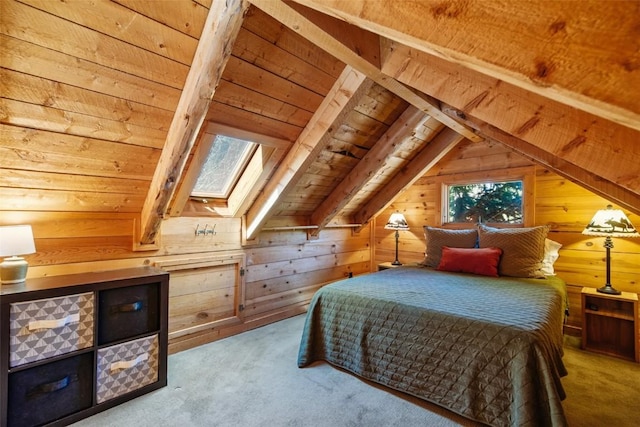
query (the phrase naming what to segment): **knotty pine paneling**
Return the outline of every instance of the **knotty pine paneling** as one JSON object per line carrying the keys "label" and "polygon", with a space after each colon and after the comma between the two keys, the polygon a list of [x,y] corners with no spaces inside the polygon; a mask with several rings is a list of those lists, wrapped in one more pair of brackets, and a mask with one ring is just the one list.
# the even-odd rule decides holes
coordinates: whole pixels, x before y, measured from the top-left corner
{"label": "knotty pine paneling", "polygon": [[[233,48],[232,54],[241,58],[247,62],[254,64],[272,74],[287,77],[291,82],[300,87],[307,88],[316,94],[321,94],[320,98],[327,94],[335,82],[336,77],[310,63],[307,59],[316,55],[322,56],[327,54],[316,47],[311,48],[308,52],[297,52],[291,53],[264,39],[261,34],[255,34],[247,30],[244,24],[242,29],[239,33]],[[297,38],[302,37],[283,27],[283,30]],[[317,101],[318,96],[313,96],[310,101]],[[304,99],[294,102],[306,102]],[[249,20],[253,18],[249,16]]]}
{"label": "knotty pine paneling", "polygon": [[[0,69],[0,85],[3,97],[24,102],[38,106],[42,105],[59,110],[56,114],[63,114],[68,111],[73,113],[106,119],[112,121],[125,123],[166,132],[170,124],[173,115],[172,111],[163,109],[92,91],[68,84],[31,76],[6,69]],[[47,130],[48,123],[43,122],[33,127]],[[3,123],[10,120],[2,118]]]}
{"label": "knotty pine paneling", "polygon": [[[329,282],[371,271],[369,226],[355,234],[348,228],[332,228],[323,230],[317,238],[309,240],[305,230],[271,231],[262,233],[255,245],[242,248],[241,243],[241,220],[232,218],[171,217],[163,222],[158,249],[154,251],[132,251],[132,235],[136,220],[136,214],[122,213],[7,212],[0,210],[0,224],[23,222],[32,224],[37,253],[25,256],[30,265],[28,278],[157,264],[171,271],[170,305],[171,351],[181,350],[303,312],[316,290]],[[244,259],[245,274],[240,279],[232,260],[240,256]],[[196,234],[196,229],[202,230],[205,226],[215,234]]]}
{"label": "knotty pine paneling", "polygon": [[265,96],[273,98],[309,112],[314,112],[322,102],[323,97],[317,93],[303,86],[300,86],[282,77],[278,74],[268,73],[263,69],[250,62],[232,55],[229,59],[222,76],[223,79],[247,88]]}
{"label": "knotty pine paneling", "polygon": [[[199,10],[199,19],[190,17],[184,2],[166,2],[149,17],[122,3],[99,1],[88,8],[84,1],[52,2],[37,0],[3,1],[0,17],[0,147],[0,224],[31,223],[36,234],[38,253],[31,256],[32,274],[43,275],[87,269],[104,268],[141,261],[149,253],[132,253],[136,219],[141,210],[162,149],[207,12],[206,8],[193,3],[193,8]],[[184,17],[191,30],[174,28]]]}
{"label": "knotty pine paneling", "polygon": [[243,130],[266,136],[294,142],[297,138],[304,128],[283,122],[222,103],[216,102],[215,100],[211,103],[205,120],[214,123],[229,126],[236,129]]}
{"label": "knotty pine paneling", "polygon": [[100,33],[107,34],[116,39],[183,64],[189,65],[196,49],[198,40],[170,27],[111,1],[97,1],[91,4],[91,13],[86,13],[84,0],[66,0],[62,2],[52,2],[48,0],[19,0],[23,3],[84,27],[90,28]]}
{"label": "knotty pine paneling", "polygon": [[255,92],[240,85],[222,79],[216,91],[216,99],[225,104],[237,108],[241,108],[245,110],[300,127],[305,127],[313,114],[309,111],[281,101],[272,97]]}
{"label": "knotty pine paneling", "polygon": [[[562,244],[559,258],[554,266],[556,271],[567,283],[571,313],[567,327],[575,333],[581,327],[580,310],[580,291],[583,286],[600,287],[605,283],[606,271],[604,238],[581,235],[582,231],[598,209],[604,208],[609,202],[585,189],[541,167],[535,169],[534,225],[551,225],[549,238]],[[419,261],[424,258],[425,243],[422,226],[439,224],[440,204],[438,188],[441,184],[443,176],[456,176],[463,172],[469,177],[485,178],[494,169],[502,169],[506,166],[516,168],[530,165],[528,161],[515,153],[509,152],[500,144],[488,142],[475,143],[462,143],[429,172],[396,198],[391,205],[377,216],[373,230],[375,244],[373,265],[395,259],[395,239],[393,231],[384,229],[384,225],[393,212],[399,211],[404,214],[411,229],[400,233],[399,248],[399,260],[404,263]],[[619,290],[636,293],[640,292],[640,238],[626,239],[614,238],[614,247],[611,251],[611,282]],[[640,219],[637,215],[626,212],[632,223],[638,228]]]}
{"label": "knotty pine paneling", "polygon": [[77,190],[68,191],[41,189],[17,188],[0,188],[0,197],[3,201],[3,209],[15,211],[53,211],[60,206],[66,206],[74,212],[124,212],[135,213],[140,211],[144,202],[144,195],[115,194],[106,192],[102,193],[93,191],[89,192]]}
{"label": "knotty pine paneling", "polygon": [[[172,255],[193,254],[213,252],[231,252],[241,250],[240,232],[241,220],[237,218],[195,218],[180,217],[169,219],[163,222],[161,234],[161,255]],[[207,230],[213,230],[215,233],[196,234],[196,230],[204,230],[206,226]]]}
{"label": "knotty pine paneling", "polygon": [[[42,171],[60,173],[72,172],[76,175],[101,176],[116,178],[139,180],[150,180],[153,173],[160,154],[160,150],[132,145],[114,143],[97,139],[84,138],[39,130],[32,130],[10,126],[0,124],[0,130],[2,134],[2,141],[0,161],[0,168],[24,170]],[[73,165],[74,169],[70,171],[69,165]]]}
{"label": "knotty pine paneling", "polygon": [[140,194],[147,191],[149,185],[149,181],[106,177],[84,176],[79,180],[77,175],[68,175],[52,172],[42,172],[27,170],[8,169],[1,172],[0,177],[0,187],[8,187],[18,191],[21,187],[25,189],[42,189],[60,191],[71,191],[105,193],[116,193],[124,196]]}
{"label": "knotty pine paneling", "polygon": [[[108,119],[99,118],[85,114],[66,111],[62,115],[59,109],[6,99],[0,99],[0,109],[5,114],[4,123],[18,127],[35,129],[39,127],[44,130],[72,135],[128,144],[159,149],[163,147],[165,135],[164,131]],[[119,146],[113,145],[114,150]]]}
{"label": "knotty pine paneling", "polygon": [[171,283],[169,296],[170,314],[169,334],[174,333],[207,322],[222,320],[235,316],[237,312],[237,273],[234,263],[212,267],[175,271],[171,273]]}
{"label": "knotty pine paneling", "polygon": [[[114,69],[113,67],[97,64],[87,60],[82,60],[70,55],[25,41],[0,34],[0,64],[8,69],[33,76],[78,87],[85,85],[95,92],[166,110],[172,110],[176,107],[180,94],[178,89]],[[99,74],[99,79],[95,78]]]}
{"label": "knotty pine paneling", "polygon": [[[83,26],[16,1],[4,1],[2,5],[2,22],[11,22],[11,25],[3,25],[0,32],[35,44],[105,66],[113,65],[114,57],[118,62],[118,68],[122,71],[164,84],[177,89],[182,88],[188,72],[189,66],[117,38],[104,34],[89,27]],[[85,8],[84,2],[76,2],[70,8],[82,16],[81,10]],[[92,20],[92,25],[100,26],[100,19]],[[74,34],[73,38],[61,37],[60,34]],[[73,41],[78,39],[81,43]]]}
{"label": "knotty pine paneling", "polygon": [[174,29],[194,38],[199,38],[206,20],[211,3],[211,1],[193,1],[190,8],[181,7],[177,2],[166,1],[160,2],[150,2],[135,0],[111,0],[154,20],[162,23]]}
{"label": "knotty pine paneling", "polygon": [[245,293],[246,300],[250,302],[268,298],[278,298],[282,292],[287,292],[292,290],[292,280],[295,280],[296,289],[303,289],[311,287],[317,288],[329,282],[342,279],[349,277],[350,273],[354,275],[369,272],[370,264],[369,260],[358,263],[353,263],[296,274],[295,276],[275,277],[263,280],[247,283]]}
{"label": "knotty pine paneling", "polygon": [[[370,237],[369,228],[367,227],[355,235],[349,228],[337,228],[322,230],[316,240],[306,240],[305,234],[298,231],[261,233],[259,246],[246,249],[247,261],[245,315],[250,316],[261,315],[276,308],[299,304],[306,305],[313,294],[323,284],[352,275],[364,274],[370,271]],[[284,245],[284,240],[289,240],[290,244]]]}
{"label": "knotty pine paneling", "polygon": [[319,51],[315,45],[270,17],[264,12],[257,8],[250,8],[244,21],[242,27],[254,34],[259,34],[260,38],[301,59],[333,77],[334,80],[339,77],[344,67],[343,63],[331,55],[323,51]]}

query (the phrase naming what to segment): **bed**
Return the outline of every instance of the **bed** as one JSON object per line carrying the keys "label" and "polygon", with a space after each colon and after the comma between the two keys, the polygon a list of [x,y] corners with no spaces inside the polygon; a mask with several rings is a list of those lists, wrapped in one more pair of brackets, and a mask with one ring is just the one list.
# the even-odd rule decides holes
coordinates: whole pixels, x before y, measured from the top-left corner
{"label": "bed", "polygon": [[347,279],[323,287],[313,297],[307,315],[298,355],[298,366],[304,368],[316,361],[324,361],[371,381],[434,403],[470,419],[493,426],[565,426],[566,422],[561,403],[565,396],[560,378],[567,373],[563,364],[562,329],[567,307],[564,281],[554,276],[542,278],[494,277],[483,275],[443,271],[431,267],[405,266]]}

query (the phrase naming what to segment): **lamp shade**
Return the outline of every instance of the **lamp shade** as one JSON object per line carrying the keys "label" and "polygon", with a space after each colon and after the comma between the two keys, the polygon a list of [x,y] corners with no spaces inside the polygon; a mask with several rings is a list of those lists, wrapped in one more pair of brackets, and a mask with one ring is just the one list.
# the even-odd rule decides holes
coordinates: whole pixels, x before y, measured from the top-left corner
{"label": "lamp shade", "polygon": [[598,210],[590,222],[583,231],[582,234],[594,236],[613,237],[640,237],[640,233],[638,233],[622,210],[615,209],[609,204],[606,209]]}
{"label": "lamp shade", "polygon": [[12,226],[0,226],[0,257],[23,255],[35,253],[35,246],[31,225],[14,225]]}
{"label": "lamp shade", "polygon": [[392,214],[384,228],[386,229],[403,230],[410,230],[407,222],[403,215],[403,214],[397,212]]}

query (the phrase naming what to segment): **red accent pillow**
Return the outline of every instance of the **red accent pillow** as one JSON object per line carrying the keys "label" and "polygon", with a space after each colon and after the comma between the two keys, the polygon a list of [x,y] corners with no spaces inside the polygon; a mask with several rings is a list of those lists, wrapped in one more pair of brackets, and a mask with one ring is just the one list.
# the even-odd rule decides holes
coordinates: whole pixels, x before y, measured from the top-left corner
{"label": "red accent pillow", "polygon": [[442,249],[442,257],[437,269],[441,271],[462,272],[497,277],[498,275],[498,265],[503,251],[499,248],[492,247],[484,248],[453,248],[444,246]]}

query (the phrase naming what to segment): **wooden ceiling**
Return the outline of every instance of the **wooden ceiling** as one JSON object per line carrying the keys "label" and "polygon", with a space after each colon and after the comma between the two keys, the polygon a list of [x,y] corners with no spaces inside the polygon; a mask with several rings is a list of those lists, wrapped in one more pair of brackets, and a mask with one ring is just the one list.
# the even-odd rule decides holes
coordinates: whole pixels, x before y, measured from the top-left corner
{"label": "wooden ceiling", "polygon": [[204,152],[215,133],[254,139],[262,144],[261,161],[254,177],[241,183],[226,205],[213,208],[216,214],[244,217],[249,239],[266,225],[313,227],[314,233],[330,225],[365,224],[462,140],[494,140],[640,215],[640,4],[636,2],[558,2],[438,1],[316,0],[253,0],[97,1],[2,0],[0,19],[0,195],[4,210],[126,213],[139,216],[141,244],[153,243],[163,218],[189,212],[188,194]]}

